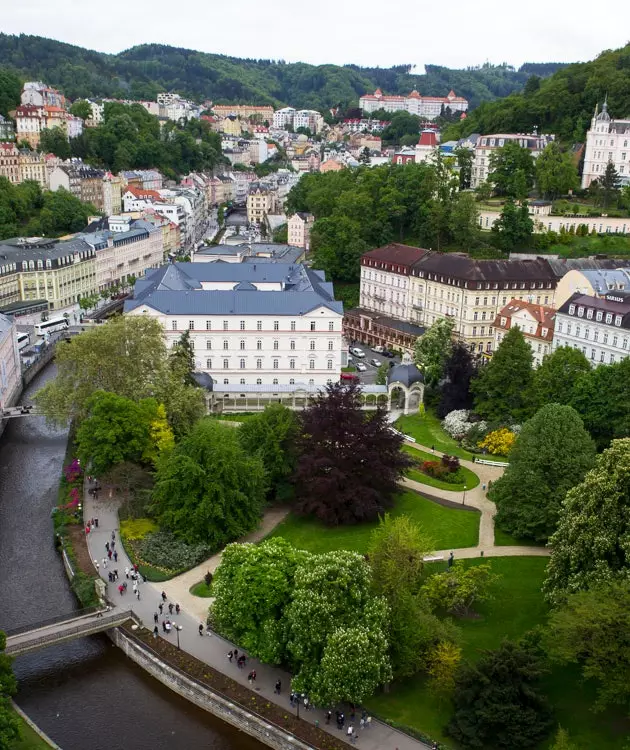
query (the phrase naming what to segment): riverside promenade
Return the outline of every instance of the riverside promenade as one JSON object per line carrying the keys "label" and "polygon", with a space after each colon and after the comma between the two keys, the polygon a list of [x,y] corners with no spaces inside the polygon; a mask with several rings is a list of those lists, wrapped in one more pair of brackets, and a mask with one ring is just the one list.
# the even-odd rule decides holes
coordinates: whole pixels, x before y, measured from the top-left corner
{"label": "riverside promenade", "polygon": [[[286,672],[249,657],[245,669],[238,669],[235,663],[227,660],[227,652],[238,646],[211,632],[206,631],[205,622],[184,607],[179,615],[168,615],[168,603],[183,605],[181,601],[171,597],[169,583],[139,583],[140,600],[132,593],[132,581],[128,580],[128,592],[122,596],[118,593],[118,584],[125,580],[124,568],[132,565],[119,539],[118,505],[116,500],[108,498],[105,493],[96,500],[86,490],[84,497],[84,519],[98,518],[99,526],[91,531],[87,538],[89,552],[93,561],[98,562],[98,573],[105,582],[109,599],[118,605],[131,608],[151,632],[154,626],[154,613],[158,613],[162,590],[168,595],[164,617],[160,617],[158,637],[168,639],[172,644],[177,645],[176,625],[180,627],[179,642],[181,649],[242,685],[248,686],[247,675],[253,668],[258,673],[253,691],[293,713],[289,701],[291,675]],[[429,746],[379,721],[372,720],[370,729],[359,730],[359,714],[354,725],[359,738],[356,747],[366,750],[429,750]],[[300,718],[312,724],[318,723],[319,727],[339,740],[347,741],[346,731],[349,724],[349,711],[344,707],[346,723],[343,731],[336,730],[334,716],[330,726],[325,725],[325,712],[317,708],[306,711],[301,708]],[[102,562],[106,554],[105,544],[111,541],[113,531],[115,535],[118,563],[109,560],[105,569]],[[174,627],[169,635],[163,633],[161,623],[167,616]],[[108,571],[118,569],[119,582],[108,583]],[[279,678],[282,683],[281,695],[274,694],[274,685]],[[199,635],[199,624],[204,624],[203,636]]]}

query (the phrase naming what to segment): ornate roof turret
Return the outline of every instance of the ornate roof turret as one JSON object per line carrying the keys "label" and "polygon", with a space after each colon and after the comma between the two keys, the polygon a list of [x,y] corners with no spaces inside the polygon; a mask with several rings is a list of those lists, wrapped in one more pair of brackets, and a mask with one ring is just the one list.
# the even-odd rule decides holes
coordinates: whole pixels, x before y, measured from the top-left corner
{"label": "ornate roof turret", "polygon": [[596,118],[599,122],[603,121],[607,122],[611,120],[611,118],[608,112],[607,95],[606,96],[604,102],[602,106],[602,110]]}
{"label": "ornate roof turret", "polygon": [[408,388],[417,382],[424,383],[424,377],[422,373],[413,362],[410,355],[406,353],[403,356],[401,364],[395,365],[388,370],[387,381],[388,386],[394,383],[400,383]]}

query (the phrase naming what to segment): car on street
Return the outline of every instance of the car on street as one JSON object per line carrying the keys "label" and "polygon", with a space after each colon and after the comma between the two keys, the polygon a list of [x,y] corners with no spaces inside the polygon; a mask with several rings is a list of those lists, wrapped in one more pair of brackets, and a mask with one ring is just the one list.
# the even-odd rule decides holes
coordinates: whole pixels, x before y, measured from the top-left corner
{"label": "car on street", "polygon": [[372,347],[370,350],[378,354],[382,354],[384,351],[384,347],[380,345],[379,345]]}
{"label": "car on street", "polygon": [[362,362],[358,362],[357,364],[356,362],[356,368],[359,372],[363,372],[367,370],[367,366],[363,363]]}
{"label": "car on street", "polygon": [[363,358],[365,357],[365,353],[360,348],[356,347],[355,347],[351,349],[350,348],[350,353],[354,356],[359,358]]}
{"label": "car on street", "polygon": [[381,352],[382,356],[389,358],[393,358],[395,356],[394,353],[388,350],[384,350]]}
{"label": "car on street", "polygon": [[368,362],[375,367],[380,367],[382,363],[378,360],[375,358],[373,358]]}
{"label": "car on street", "polygon": [[354,373],[346,372],[342,372],[340,376],[341,381],[352,382],[358,382],[359,380],[359,376]]}

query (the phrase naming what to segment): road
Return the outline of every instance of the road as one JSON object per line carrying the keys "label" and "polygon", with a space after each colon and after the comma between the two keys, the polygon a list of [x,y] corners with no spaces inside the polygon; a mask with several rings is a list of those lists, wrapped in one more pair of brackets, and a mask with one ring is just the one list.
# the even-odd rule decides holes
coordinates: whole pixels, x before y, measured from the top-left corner
{"label": "road", "polygon": [[351,343],[349,348],[354,348],[355,345],[365,353],[365,358],[362,359],[349,355],[354,360],[351,364],[356,365],[356,363],[361,362],[365,364],[367,369],[363,372],[357,372],[361,383],[368,385],[376,383],[376,378],[378,367],[370,364],[370,359],[375,359],[382,363],[387,363],[400,364],[400,357],[387,358],[380,354],[374,352],[365,345],[358,343]]}

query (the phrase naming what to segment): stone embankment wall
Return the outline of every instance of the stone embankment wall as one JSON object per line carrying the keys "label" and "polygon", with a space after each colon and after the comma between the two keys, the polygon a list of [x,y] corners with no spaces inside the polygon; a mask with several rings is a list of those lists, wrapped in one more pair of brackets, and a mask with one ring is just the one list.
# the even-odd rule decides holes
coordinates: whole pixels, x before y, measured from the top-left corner
{"label": "stone embankment wall", "polygon": [[121,629],[117,628],[107,632],[110,638],[132,660],[165,685],[196,705],[275,750],[312,750],[312,746],[305,744],[280,728],[270,724],[260,717],[250,713],[235,703],[193,680],[164,662],[127,635]]}

